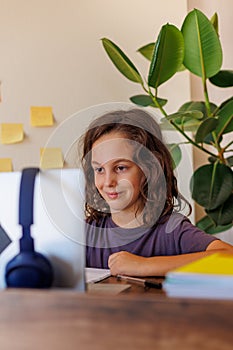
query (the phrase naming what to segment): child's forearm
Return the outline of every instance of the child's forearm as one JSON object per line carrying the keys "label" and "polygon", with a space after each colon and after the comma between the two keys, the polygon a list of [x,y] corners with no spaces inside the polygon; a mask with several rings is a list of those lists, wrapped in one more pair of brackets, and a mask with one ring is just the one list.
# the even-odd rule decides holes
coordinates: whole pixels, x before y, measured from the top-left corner
{"label": "child's forearm", "polygon": [[144,269],[145,270],[141,272],[146,276],[164,276],[167,272],[171,270],[179,267],[185,264],[190,263],[198,259],[213,253],[215,252],[228,251],[233,254],[233,247],[224,243],[223,245],[216,245],[216,250],[215,248],[211,249],[207,249],[206,251],[194,253],[186,254],[171,256],[161,256],[148,258],[145,262]]}
{"label": "child's forearm", "polygon": [[199,258],[206,256],[215,252],[226,250],[233,253],[233,247],[221,241],[213,241],[209,246],[206,251],[194,253],[177,255],[169,256],[161,256],[147,257],[147,258],[132,254],[128,252],[123,251],[116,253],[112,254],[109,258],[109,267],[113,275],[122,274],[136,276],[163,276],[169,271],[183,265],[196,260]]}
{"label": "child's forearm", "polygon": [[186,254],[171,256],[158,256],[149,258],[145,258],[144,262],[139,269],[139,272],[141,276],[165,276],[166,273],[171,270],[179,267],[183,265],[194,261],[200,258],[210,254],[213,254],[214,250],[210,251],[207,251],[195,253]]}

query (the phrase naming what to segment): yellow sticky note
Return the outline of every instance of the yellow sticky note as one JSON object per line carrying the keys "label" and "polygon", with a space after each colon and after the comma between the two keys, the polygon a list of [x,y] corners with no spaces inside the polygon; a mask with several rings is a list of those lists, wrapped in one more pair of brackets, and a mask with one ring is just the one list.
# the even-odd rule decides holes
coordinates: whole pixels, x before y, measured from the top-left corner
{"label": "yellow sticky note", "polygon": [[62,152],[60,148],[41,148],[40,151],[40,167],[44,169],[63,168],[63,162],[64,164]]}
{"label": "yellow sticky note", "polygon": [[11,172],[13,168],[12,165],[12,160],[9,158],[0,158],[0,172]]}
{"label": "yellow sticky note", "polygon": [[22,142],[24,137],[23,124],[11,123],[5,123],[1,124],[1,143],[4,144],[10,144],[15,143]]}
{"label": "yellow sticky note", "polygon": [[54,121],[53,118],[53,116],[52,107],[31,107],[30,110],[30,124],[35,127],[50,126],[52,126]]}

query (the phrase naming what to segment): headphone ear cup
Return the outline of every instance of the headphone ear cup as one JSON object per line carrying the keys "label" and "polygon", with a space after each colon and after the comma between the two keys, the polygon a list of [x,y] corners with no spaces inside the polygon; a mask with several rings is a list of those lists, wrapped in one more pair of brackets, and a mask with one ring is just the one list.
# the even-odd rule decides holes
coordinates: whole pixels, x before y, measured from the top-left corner
{"label": "headphone ear cup", "polygon": [[35,252],[21,252],[10,261],[8,263],[6,267],[5,278],[7,287],[24,288],[48,288],[51,286],[53,278],[53,270],[49,260],[39,253],[34,251]]}

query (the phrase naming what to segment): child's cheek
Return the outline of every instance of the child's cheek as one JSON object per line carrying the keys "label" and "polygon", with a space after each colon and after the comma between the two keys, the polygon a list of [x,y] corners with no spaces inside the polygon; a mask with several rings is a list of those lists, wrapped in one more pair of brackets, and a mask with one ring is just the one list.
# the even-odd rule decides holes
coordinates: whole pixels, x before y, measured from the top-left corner
{"label": "child's cheek", "polygon": [[101,180],[99,176],[97,175],[95,175],[94,182],[95,182],[95,186],[98,188],[102,187],[101,186],[102,181]]}

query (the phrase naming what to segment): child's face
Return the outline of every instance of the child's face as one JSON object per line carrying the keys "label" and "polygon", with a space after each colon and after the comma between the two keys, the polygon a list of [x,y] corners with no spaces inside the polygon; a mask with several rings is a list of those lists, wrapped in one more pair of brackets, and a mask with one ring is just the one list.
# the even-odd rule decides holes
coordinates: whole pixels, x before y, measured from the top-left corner
{"label": "child's face", "polygon": [[145,177],[141,169],[133,160],[134,148],[123,134],[118,132],[112,132],[101,137],[93,144],[92,151],[92,166],[94,170],[94,178],[96,187],[101,195],[108,204],[112,213],[121,212],[127,213],[136,211],[140,206],[139,191],[141,183],[142,183]]}

